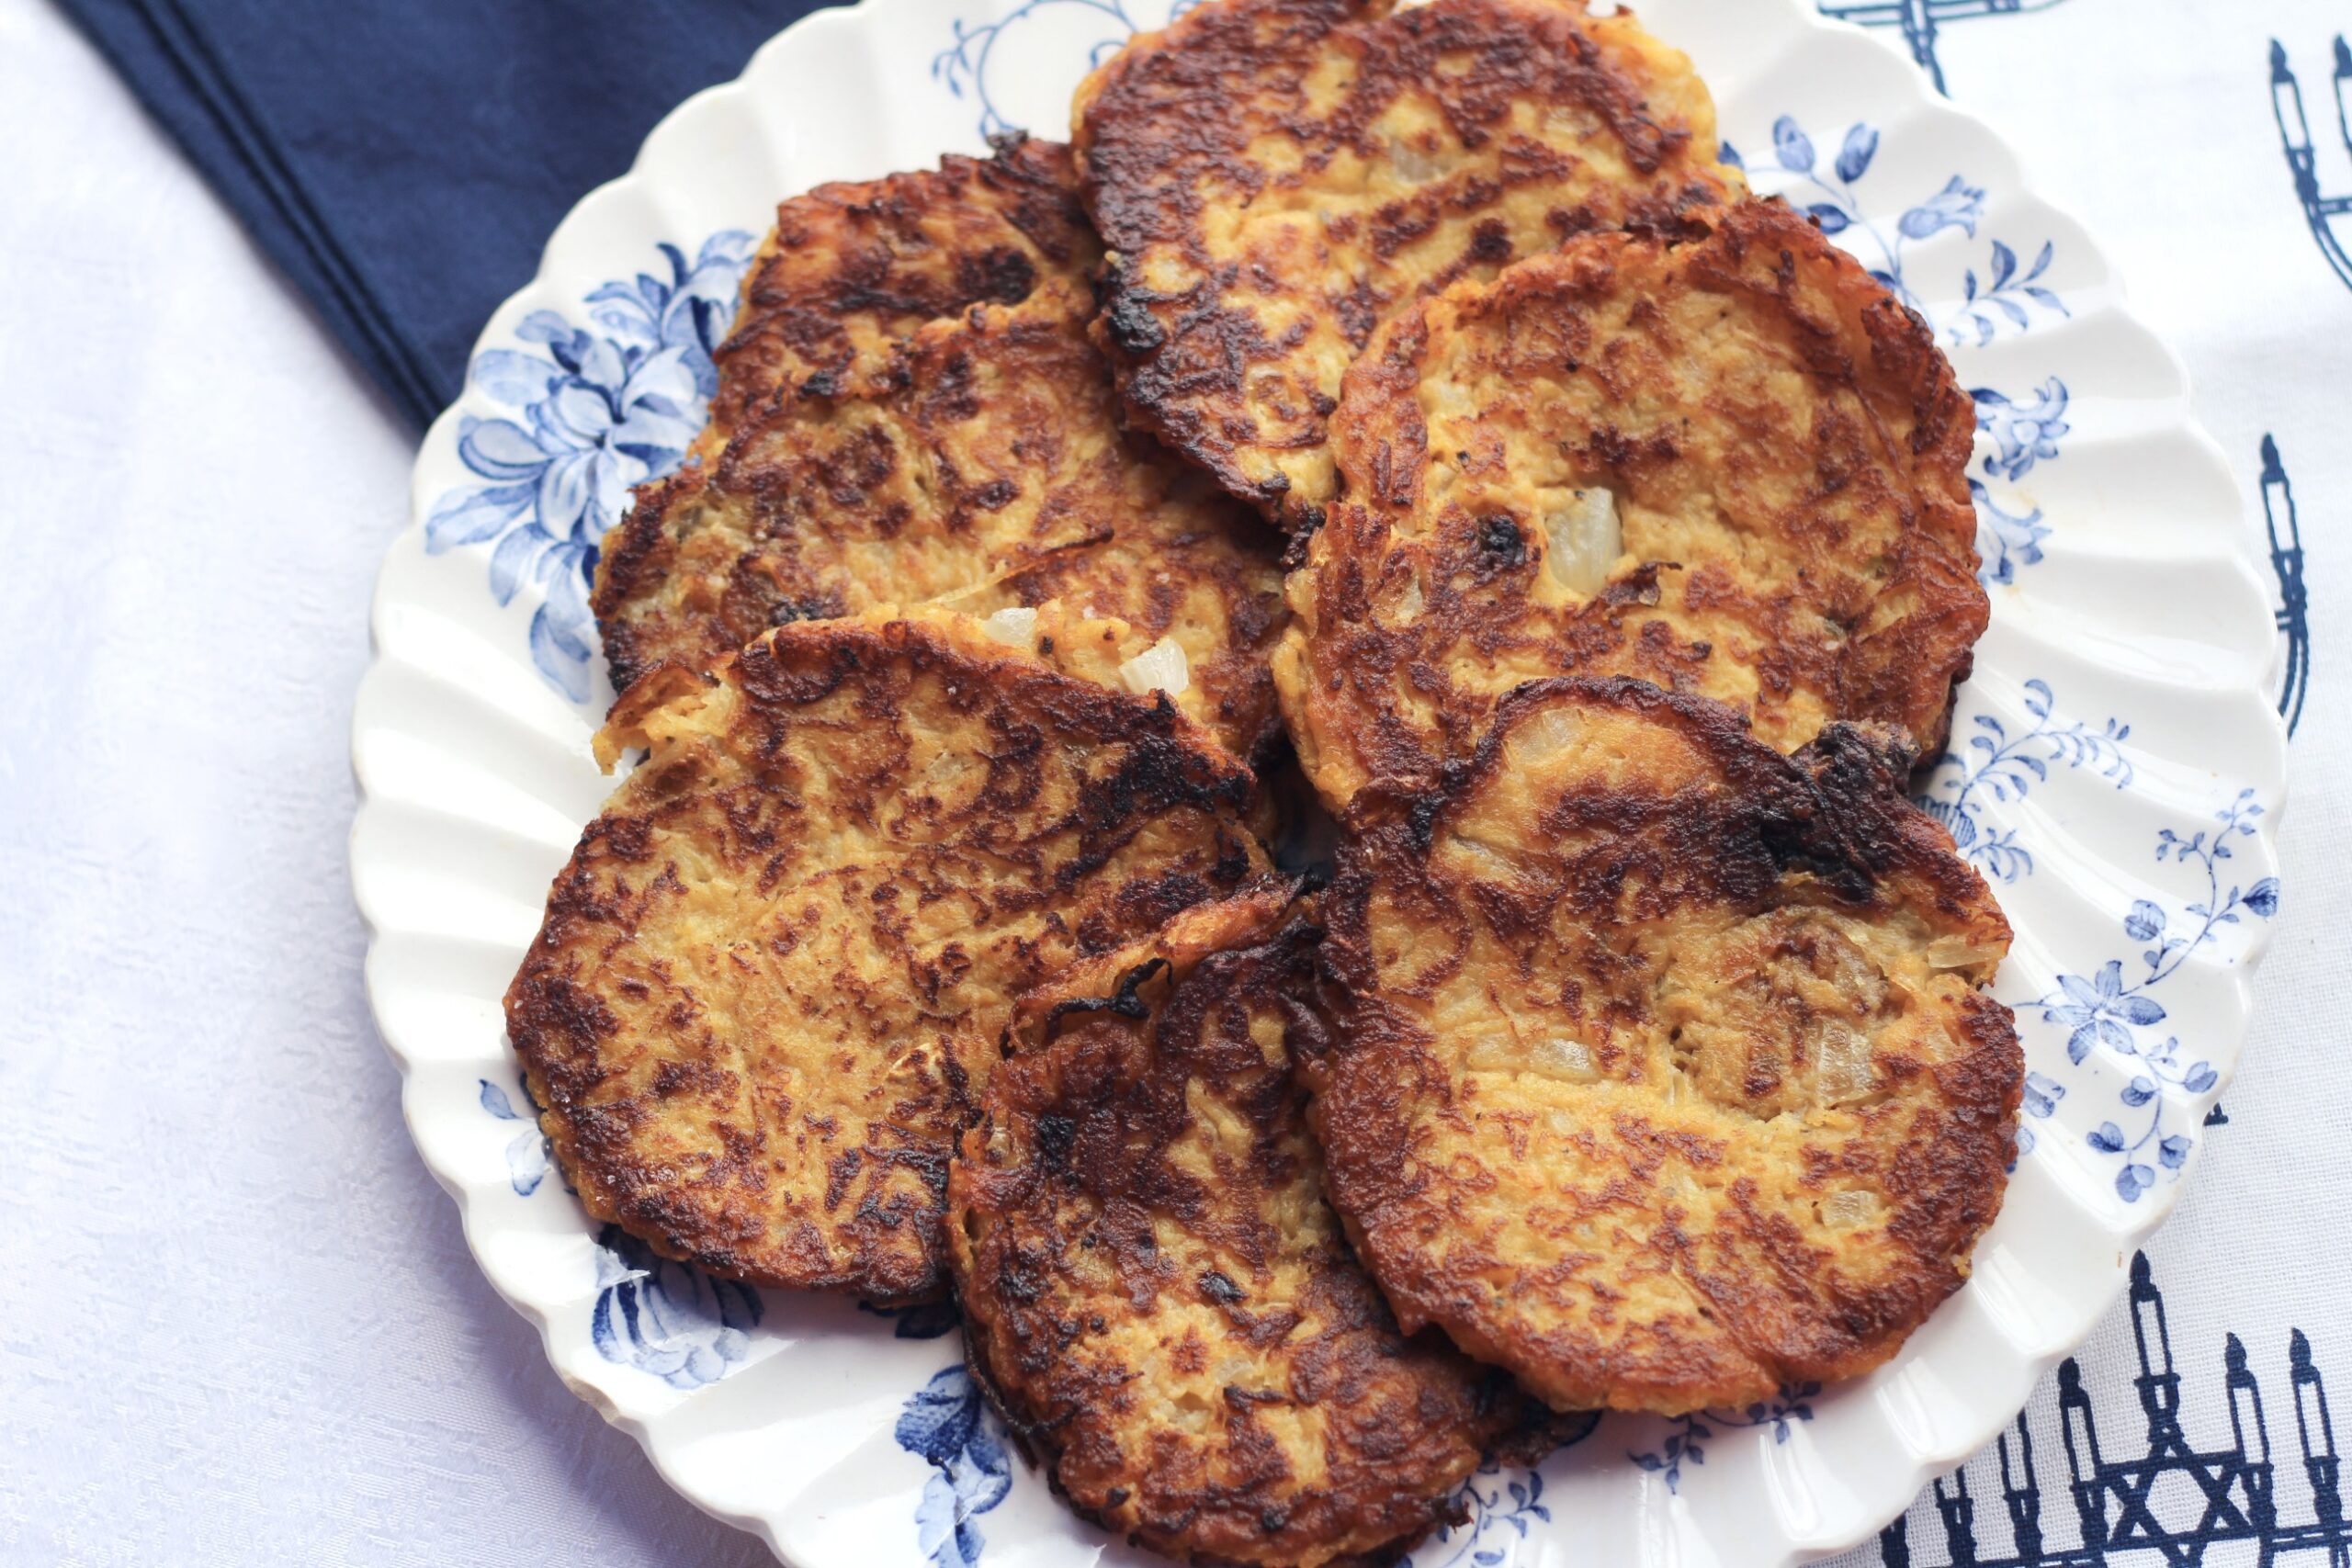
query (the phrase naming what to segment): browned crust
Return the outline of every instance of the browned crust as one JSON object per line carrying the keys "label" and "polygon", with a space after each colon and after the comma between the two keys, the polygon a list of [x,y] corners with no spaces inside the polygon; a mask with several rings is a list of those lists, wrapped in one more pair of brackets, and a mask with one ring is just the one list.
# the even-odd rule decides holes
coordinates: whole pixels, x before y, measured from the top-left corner
{"label": "browned crust", "polygon": [[[1343,367],[1383,320],[1419,293],[1547,248],[1577,232],[1624,226],[1678,231],[1688,214],[1742,188],[1738,174],[1717,164],[1713,108],[1686,60],[1645,36],[1629,17],[1589,18],[1582,0],[1446,0],[1398,11],[1385,0],[1208,0],[1161,33],[1139,35],[1081,86],[1072,114],[1087,204],[1109,250],[1100,336],[1117,367],[1128,416],[1280,522],[1312,525],[1332,496],[1322,435]],[[1302,227],[1283,216],[1300,209],[1320,215]]]}
{"label": "browned crust", "polygon": [[616,1222],[663,1255],[754,1283],[848,1292],[892,1303],[937,1296],[946,1282],[939,1219],[952,1141],[969,1119],[1012,997],[1071,959],[1107,950],[1262,872],[1263,855],[1243,826],[1255,791],[1249,773],[1173,709],[1060,676],[946,626],[888,620],[781,627],[705,678],[625,705],[612,745],[650,748],[555,880],[543,926],[506,996],[506,1021],[559,1160],[593,1215]]}
{"label": "browned crust", "polygon": [[[1840,724],[1793,760],[1756,743],[1728,709],[1633,681],[1569,679],[1533,683],[1504,699],[1490,734],[1423,808],[1344,846],[1328,904],[1324,964],[1336,1018],[1324,1051],[1304,1055],[1333,1201],[1404,1326],[1438,1324],[1471,1354],[1505,1367],[1554,1404],[1678,1412],[1761,1399],[1783,1383],[1849,1378],[1881,1364],[1965,1277],[1970,1249],[1998,1212],[2024,1069],[2009,1011],[1982,993],[2009,934],[1983,882],[1901,791],[1908,756],[1889,734]],[[1797,1037],[1850,1000],[1871,1039],[1867,1093],[1829,1105],[1827,1059],[1771,1053],[1761,1034],[1722,1055],[1721,1032],[1755,1018]],[[1727,990],[1708,989],[1743,930],[1782,931],[1759,952],[1804,979],[1831,949],[1853,953],[1837,928],[1867,943],[1868,964],[1828,987],[1782,991],[1768,969]],[[1464,1040],[1578,1041],[1547,1077],[1472,1064]],[[1525,759],[1547,733],[1593,750],[1556,776]],[[1849,1188],[1867,1195],[1871,1218],[1849,1231],[1831,1228],[1820,1205]],[[1486,976],[1508,1034],[1461,1006]],[[1678,1018],[1716,1032],[1687,1044]],[[1939,940],[1955,944],[1949,961],[1920,959]]]}
{"label": "browned crust", "polygon": [[[1276,670],[1299,750],[1335,810],[1372,785],[1409,799],[1476,744],[1496,699],[1521,681],[1553,674],[1626,675],[1737,703],[1773,745],[1793,750],[1829,719],[1895,722],[1933,756],[1988,617],[1964,473],[1974,432],[1972,407],[1928,329],[1804,218],[1775,199],[1722,209],[1694,242],[1598,234],[1510,267],[1489,285],[1464,284],[1394,321],[1348,373],[1331,439],[1350,497],[1309,544],[1290,593],[1299,617]],[[1631,559],[1600,592],[1581,598],[1553,587],[1535,475],[1556,469],[1618,497]],[[1767,395],[1784,366],[1804,372],[1804,401]],[[1460,403],[1432,427],[1432,385]]]}
{"label": "browned crust", "polygon": [[950,1178],[950,1234],[966,1314],[968,1359],[1021,1447],[1083,1517],[1150,1548],[1193,1562],[1303,1565],[1391,1560],[1454,1510],[1453,1496],[1487,1446],[1523,1416],[1516,1391],[1434,1337],[1406,1340],[1321,1200],[1319,1161],[1286,1054],[1323,1031],[1314,1009],[1314,953],[1321,933],[1286,885],[1272,881],[1228,902],[1189,909],[1157,935],[1078,966],[1019,1003],[980,1122],[967,1134]]}
{"label": "browned crust", "polygon": [[926,322],[956,317],[974,305],[1011,306],[1026,300],[1042,279],[1083,286],[1101,251],[1076,197],[1069,148],[1015,134],[1000,140],[989,159],[947,153],[935,170],[894,174],[876,180],[826,184],[779,203],[775,224],[755,257],[731,331],[716,354],[721,386],[710,411],[714,424],[725,431],[762,407],[803,395],[838,396],[890,378],[894,347]]}

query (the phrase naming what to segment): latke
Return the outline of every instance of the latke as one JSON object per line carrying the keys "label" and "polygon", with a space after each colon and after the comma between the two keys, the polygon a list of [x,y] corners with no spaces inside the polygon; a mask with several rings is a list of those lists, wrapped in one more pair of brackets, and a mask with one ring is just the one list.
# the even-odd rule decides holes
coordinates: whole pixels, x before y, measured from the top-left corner
{"label": "latke", "polygon": [[605,745],[650,748],[556,879],[544,923],[505,998],[508,1027],[559,1159],[592,1214],[616,1222],[665,1256],[760,1284],[854,1292],[882,1303],[932,1298],[946,1284],[940,1217],[953,1141],[971,1118],[1013,997],[1071,960],[1114,949],[1190,905],[1227,895],[1266,869],[1262,852],[1242,823],[1255,787],[1248,773],[1173,708],[1057,674],[955,624],[879,619],[780,627],[707,676],[671,675],[622,700]]}
{"label": "latke", "polygon": [[1633,681],[1561,678],[1527,685],[1505,699],[1477,755],[1417,811],[1342,847],[1323,951],[1338,1010],[1324,1050],[1302,1052],[1333,1201],[1405,1328],[1432,1324],[1555,1405],[1682,1412],[1766,1398],[1781,1383],[1853,1377],[1883,1362],[1967,1275],[1971,1250],[2001,1202],[2024,1069],[2009,1010],[1982,993],[2010,936],[1982,880],[1901,791],[1908,759],[1886,729],[1833,724],[1793,759],[1753,740],[1728,708]]}
{"label": "latke", "polygon": [[1446,0],[1398,10],[1387,0],[1207,0],[1162,32],[1137,36],[1081,85],[1072,114],[1085,201],[1108,249],[1101,337],[1116,363],[1128,418],[1215,475],[1229,491],[1295,526],[1317,522],[1336,484],[1324,431],[1345,368],[1388,318],[1421,292],[1477,276],[1581,232],[1628,226],[1679,232],[1690,214],[1745,189],[1739,172],[1719,164],[1713,106],[1685,56],[1647,36],[1629,15],[1589,17],[1583,0]]}
{"label": "latke", "polygon": [[1082,962],[1018,1003],[979,1124],[967,1134],[950,1177],[950,1234],[972,1362],[1021,1447],[1083,1517],[1180,1560],[1312,1567],[1336,1560],[1385,1561],[1440,1519],[1488,1445],[1524,1415],[1521,1395],[1432,1335],[1407,1341],[1352,1255],[1327,1203],[1289,1054],[1322,1031],[1313,1005],[1314,951],[1321,933],[1279,880],[1226,902],[1190,908],[1157,934]]}
{"label": "latke", "polygon": [[1476,746],[1495,700],[1521,682],[1555,674],[1626,675],[1730,702],[1776,750],[1793,750],[1835,719],[1899,723],[1928,755],[1941,750],[1951,698],[1987,621],[1966,478],[1974,414],[1928,328],[1803,217],[1775,200],[1723,209],[1703,240],[1675,244],[1625,234],[1588,237],[1430,299],[1392,323],[1348,375],[1332,435],[1349,495],[1309,545],[1288,590],[1297,618],[1277,658],[1276,677],[1304,765],[1335,811],[1375,783],[1408,798]]}
{"label": "latke", "polygon": [[827,186],[784,204],[732,335],[719,355],[721,388],[692,462],[638,493],[630,513],[605,544],[593,601],[616,691],[663,666],[705,671],[772,626],[931,603],[987,619],[999,638],[1069,672],[1128,690],[1163,689],[1240,757],[1253,758],[1279,725],[1267,660],[1283,620],[1276,544],[1254,518],[1148,440],[1121,432],[1107,367],[1086,333],[1094,307],[1083,269],[1097,253],[1074,198],[1066,148],[1009,140],[991,161],[948,158],[940,169],[854,186]]}

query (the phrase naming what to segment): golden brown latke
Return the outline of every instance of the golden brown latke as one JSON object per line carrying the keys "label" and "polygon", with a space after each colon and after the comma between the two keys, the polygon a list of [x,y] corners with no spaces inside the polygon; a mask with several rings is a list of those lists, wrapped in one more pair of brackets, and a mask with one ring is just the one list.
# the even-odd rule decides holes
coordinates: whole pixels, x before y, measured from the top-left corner
{"label": "golden brown latke", "polygon": [[1433,1324],[1556,1405],[1679,1412],[1763,1398],[1782,1382],[1851,1377],[1882,1363],[1968,1273],[1971,1249],[1999,1208],[2023,1067],[2009,1010],[1981,993],[2010,935],[1983,881],[1901,791],[1909,759],[1885,728],[1835,724],[1793,759],[1755,741],[1727,707],[1634,681],[1561,678],[1526,685],[1505,699],[1477,755],[1419,811],[1342,848],[1323,952],[1338,1011],[1324,1051],[1302,1051],[1334,1203],[1406,1328]]}
{"label": "golden brown latke", "polygon": [[937,1295],[947,1279],[940,1219],[953,1141],[969,1120],[1013,997],[1070,960],[1113,949],[1193,903],[1227,895],[1265,869],[1261,850],[1241,823],[1254,790],[1249,773],[1175,709],[1056,674],[958,625],[873,619],[779,628],[707,677],[664,676],[617,704],[606,745],[650,748],[556,879],[545,921],[505,998],[508,1026],[560,1160],[592,1214],[616,1222],[661,1252],[731,1278],[904,1302]]}
{"label": "golden brown latke", "polygon": [[1352,1255],[1321,1192],[1321,1165],[1289,1055],[1323,1029],[1314,1010],[1314,951],[1321,934],[1285,883],[1270,880],[1239,897],[1187,910],[1157,934],[1080,963],[1018,1003],[979,1124],[967,1134],[950,1175],[950,1235],[971,1361],[1023,1450],[1084,1517],[1182,1560],[1284,1566],[1387,1558],[1439,1521],[1486,1448],[1527,1413],[1515,1389],[1433,1336],[1408,1341]]}
{"label": "golden brown latke", "polygon": [[[664,664],[704,670],[772,625],[862,613],[878,604],[939,604],[979,617],[1012,611],[1001,636],[1070,673],[1133,690],[1157,682],[1239,756],[1251,757],[1279,724],[1267,660],[1284,618],[1276,548],[1261,525],[1147,440],[1119,431],[1108,373],[1086,334],[1091,297],[1062,279],[1043,278],[1021,305],[982,305],[920,327],[895,352],[892,375],[858,394],[793,396],[735,427],[720,453],[644,489],[602,558],[594,600],[617,690]],[[1164,641],[1183,655],[1172,676],[1125,664]]]}
{"label": "golden brown latke", "polygon": [[824,185],[779,204],[776,223],[753,258],[734,326],[716,355],[720,379],[710,419],[720,437],[748,414],[802,395],[837,396],[886,384],[895,376],[898,349],[924,322],[955,318],[975,304],[1018,305],[1044,280],[1085,287],[1100,256],[1100,245],[1077,201],[1069,148],[1016,135],[999,140],[992,158],[944,155],[937,170],[897,174],[871,181]]}
{"label": "golden brown latke", "polygon": [[1296,617],[1275,670],[1302,762],[1336,811],[1376,782],[1409,796],[1475,746],[1496,699],[1522,681],[1560,673],[1630,675],[1732,703],[1776,749],[1792,751],[1836,718],[1900,723],[1929,751],[1942,746],[1951,697],[1987,620],[1966,479],[1973,411],[1928,329],[1800,215],[1775,200],[1724,209],[1705,239],[1675,245],[1623,234],[1589,237],[1427,301],[1393,323],[1349,374],[1332,436],[1348,491],[1288,586]]}
{"label": "golden brown latke", "polygon": [[1110,251],[1100,333],[1116,363],[1129,418],[1213,473],[1227,490],[1293,525],[1318,521],[1336,488],[1324,430],[1345,369],[1384,321],[1417,296],[1592,230],[1631,226],[1679,232],[1690,213],[1744,190],[1738,172],[1720,164],[1713,104],[1685,56],[1645,35],[1629,15],[1589,18],[1583,0],[1450,0],[1398,10],[1387,0],[1208,0],[1163,32],[1138,36],[1080,86],[1073,115],[1087,205]]}

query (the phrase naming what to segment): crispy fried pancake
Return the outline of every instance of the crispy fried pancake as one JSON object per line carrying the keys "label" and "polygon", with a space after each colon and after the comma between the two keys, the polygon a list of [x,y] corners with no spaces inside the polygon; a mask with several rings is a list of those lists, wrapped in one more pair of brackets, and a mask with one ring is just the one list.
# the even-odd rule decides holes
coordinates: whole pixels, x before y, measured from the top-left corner
{"label": "crispy fried pancake", "polygon": [[1314,1565],[1400,1550],[1439,1519],[1487,1446],[1522,1414],[1517,1392],[1432,1336],[1408,1342],[1353,1256],[1321,1193],[1321,1168],[1289,1055],[1322,1030],[1313,1007],[1314,950],[1321,933],[1278,881],[1227,902],[1187,909],[1159,933],[1077,964],[1018,1003],[979,1124],[967,1134],[950,1177],[950,1233],[971,1359],[1024,1450],[1086,1517],[1177,1558],[1231,1563]]}
{"label": "crispy fried pancake", "polygon": [[[603,558],[594,602],[618,690],[664,664],[704,670],[774,624],[863,613],[879,604],[937,603],[997,622],[1004,639],[1071,673],[1135,690],[1158,683],[1240,757],[1250,757],[1279,724],[1267,660],[1283,620],[1276,547],[1261,525],[1148,441],[1119,431],[1107,370],[1086,335],[1091,297],[1059,278],[1043,278],[1021,305],[982,305],[919,327],[894,355],[894,374],[862,393],[794,396],[736,426],[720,454],[644,490]],[[1170,674],[1127,664],[1162,642],[1182,652]]]}
{"label": "crispy fried pancake", "polygon": [[1324,952],[1338,1010],[1325,1052],[1303,1051],[1334,1202],[1406,1328],[1431,1323],[1557,1406],[1684,1411],[1762,1398],[1782,1382],[1849,1377],[1883,1362],[1967,1274],[1971,1248],[1999,1208],[2023,1066],[2009,1011],[1981,993],[2010,935],[1983,881],[1901,792],[1907,759],[1887,729],[1835,724],[1793,759],[1751,739],[1730,709],[1627,679],[1532,683],[1505,699],[1477,755],[1413,817],[1381,826],[1341,851]]}
{"label": "crispy fried pancake", "polygon": [[1836,718],[1899,723],[1931,752],[1942,746],[1951,696],[1987,620],[1965,479],[1973,412],[1928,329],[1810,223],[1777,201],[1724,209],[1706,239],[1673,246],[1626,235],[1592,236],[1510,268],[1492,283],[1459,285],[1393,323],[1349,374],[1332,436],[1348,491],[1289,586],[1297,619],[1277,659],[1277,678],[1304,765],[1337,811],[1380,780],[1410,795],[1475,746],[1496,698],[1523,681],[1560,673],[1630,675],[1732,703],[1776,749],[1792,751]]}
{"label": "crispy fried pancake", "polygon": [[773,623],[862,613],[880,604],[939,603],[978,616],[1013,611],[1006,638],[1074,674],[1134,687],[1118,668],[1165,639],[1182,653],[1177,705],[1248,758],[1276,725],[1267,656],[1284,618],[1274,545],[1258,523],[1146,442],[1118,431],[1107,375],[1085,334],[1088,298],[1049,279],[1019,307],[982,307],[920,329],[899,353],[900,379],[868,397],[804,398],[737,430],[722,456],[646,490],[601,568],[596,601],[618,687],[665,662],[703,669]]}
{"label": "crispy fried pancake", "polygon": [[716,355],[721,381],[710,415],[720,438],[749,413],[803,394],[832,396],[885,384],[895,376],[898,348],[925,322],[958,317],[973,304],[1018,305],[1046,279],[1084,287],[1100,257],[1100,245],[1076,199],[1069,151],[1064,145],[1014,136],[1001,139],[989,160],[946,154],[936,170],[897,174],[873,181],[823,185],[778,205],[776,223],[753,258],[737,319]]}
{"label": "crispy fried pancake", "polygon": [[650,749],[556,879],[544,925],[506,997],[507,1023],[559,1158],[593,1214],[617,1222],[664,1255],[755,1283],[850,1291],[887,1303],[935,1296],[946,1283],[940,1223],[947,1163],[1016,995],[1069,960],[1111,950],[1193,903],[1227,895],[1266,867],[1241,819],[1254,789],[1248,773],[1173,708],[1061,676],[953,624],[877,620],[781,627],[669,699],[650,686],[617,705],[609,743]]}
{"label": "crispy fried pancake", "polygon": [[1140,35],[1081,85],[1073,112],[1087,206],[1111,251],[1101,335],[1115,359],[1129,418],[1210,471],[1231,492],[1293,524],[1315,522],[1335,491],[1324,429],[1344,370],[1381,323],[1418,295],[1599,228],[1680,229],[1687,214],[1744,189],[1739,173],[1718,164],[1713,106],[1685,56],[1648,37],[1628,15],[1589,18],[1582,0],[1446,0],[1399,11],[1387,0],[1208,0],[1162,33]]}

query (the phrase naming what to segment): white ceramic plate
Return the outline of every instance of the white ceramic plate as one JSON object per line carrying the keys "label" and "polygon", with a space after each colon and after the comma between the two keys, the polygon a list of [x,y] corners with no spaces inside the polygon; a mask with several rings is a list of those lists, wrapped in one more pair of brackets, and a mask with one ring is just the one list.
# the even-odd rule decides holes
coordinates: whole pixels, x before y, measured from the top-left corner
{"label": "white ceramic plate", "polygon": [[[1496,1472],[1473,1483],[1470,1523],[1422,1545],[1415,1563],[1778,1563],[1854,1545],[1905,1506],[1928,1478],[1984,1445],[2115,1299],[2129,1255],[2175,1203],[2245,1033],[2250,976],[2278,898],[2269,828],[2281,800],[2284,738],[2263,694],[2275,643],[2267,603],[2243,554],[2239,491],[2190,412],[2179,363],[2122,309],[2115,276],[2083,231],[2025,190],[2012,153],[1881,42],[1786,0],[1653,0],[1648,25],[1696,57],[1756,186],[1806,206],[1938,326],[1980,412],[1975,480],[1994,617],[1925,801],[1991,878],[2018,933],[1997,993],[2017,1007],[2030,1066],[2020,1162],[1972,1280],[1885,1369],[1851,1384],[1689,1419],[1609,1418],[1532,1475]],[[1011,125],[1058,135],[1079,76],[1167,0],[869,0],[808,18],[763,47],[739,82],[693,97],[651,133],[632,173],[583,199],[552,236],[538,277],[499,309],[481,340],[467,393],[428,433],[414,471],[414,526],[391,547],[372,612],[377,659],[356,702],[355,891],[373,933],[367,979],[420,1152],[460,1204],[469,1242],[492,1283],[539,1327],[559,1374],[643,1446],[680,1492],[805,1566],[1067,1564],[1131,1554],[1067,1516],[995,1437],[936,1314],[882,1318],[842,1303],[713,1283],[591,1222],[550,1171],[503,1032],[498,1000],[537,923],[548,883],[609,788],[588,748],[608,698],[583,598],[594,547],[635,483],[674,463],[697,425],[741,272],[778,197],[821,181],[922,166]]]}

